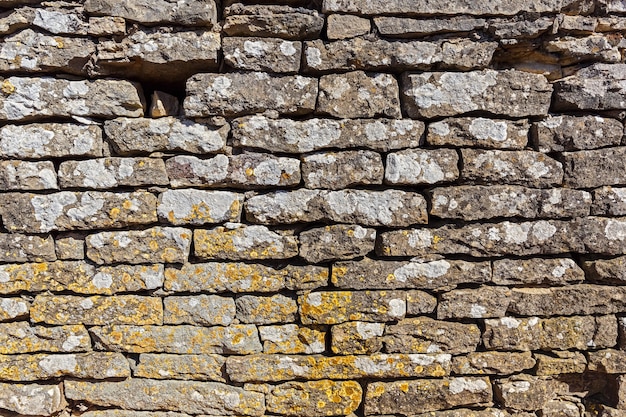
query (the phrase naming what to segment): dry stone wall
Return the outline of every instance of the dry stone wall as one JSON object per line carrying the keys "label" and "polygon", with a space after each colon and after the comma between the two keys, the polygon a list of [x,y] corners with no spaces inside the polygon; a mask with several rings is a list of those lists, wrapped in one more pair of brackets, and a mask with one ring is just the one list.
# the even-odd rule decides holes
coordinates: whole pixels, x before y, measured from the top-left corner
{"label": "dry stone wall", "polygon": [[0,416],[168,417],[189,416],[623,417],[626,411],[626,147],[623,124],[626,115],[626,2],[619,0],[266,0],[216,3],[212,0],[0,0],[0,217]]}

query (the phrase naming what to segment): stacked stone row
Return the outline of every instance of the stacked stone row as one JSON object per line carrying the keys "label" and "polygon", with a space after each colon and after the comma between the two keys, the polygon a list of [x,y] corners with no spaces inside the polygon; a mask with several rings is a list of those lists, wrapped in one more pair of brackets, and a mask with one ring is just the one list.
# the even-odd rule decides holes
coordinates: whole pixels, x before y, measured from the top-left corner
{"label": "stacked stone row", "polygon": [[[321,5],[295,0],[217,6],[211,1],[90,0],[69,2],[0,0],[7,13],[0,15],[0,179],[0,415],[82,415],[86,417],[285,416],[463,416],[494,417],[621,416],[626,408],[626,216],[626,182],[624,128],[626,69],[623,59],[626,5],[616,0],[518,0],[485,2],[405,0],[324,0]],[[158,90],[160,85],[184,103]]]}

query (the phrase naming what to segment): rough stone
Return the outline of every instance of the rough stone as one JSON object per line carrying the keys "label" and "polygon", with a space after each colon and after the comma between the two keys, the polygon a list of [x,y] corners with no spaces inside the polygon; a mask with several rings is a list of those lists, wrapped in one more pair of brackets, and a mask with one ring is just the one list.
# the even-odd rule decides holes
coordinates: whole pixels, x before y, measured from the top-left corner
{"label": "rough stone", "polygon": [[527,352],[475,352],[462,356],[454,356],[452,363],[452,373],[459,375],[507,375],[519,373],[533,368],[536,362],[531,353]]}
{"label": "rough stone", "polygon": [[50,416],[64,409],[67,404],[63,395],[63,385],[59,384],[53,385],[0,383],[0,408],[23,415],[29,415]]}
{"label": "rough stone", "polygon": [[82,381],[65,381],[65,394],[68,399],[103,406],[116,406],[127,409],[136,410],[161,410],[182,411],[195,414],[262,416],[265,410],[263,394],[245,391],[241,388],[230,386],[216,382],[174,381],[165,381],[145,379],[129,379],[121,382],[103,382],[97,383]]}
{"label": "rough stone", "polygon": [[429,380],[423,379],[405,381],[383,382],[374,382],[367,385],[365,400],[365,415],[393,414],[398,413],[408,415],[418,410],[422,412],[436,411],[459,406],[491,406],[493,397],[491,384],[488,378],[470,378],[460,377],[456,378]]}
{"label": "rough stone", "polygon": [[425,314],[429,314],[435,311],[437,304],[437,298],[430,294],[422,291],[416,290],[407,291],[407,316],[416,316]]}
{"label": "rough stone", "polygon": [[263,344],[263,352],[267,354],[277,353],[290,354],[307,354],[324,353],[325,349],[326,332],[315,328],[301,327],[295,324],[284,324],[286,325],[260,326],[258,328],[261,341]]}
{"label": "rough stone", "polygon": [[307,155],[302,158],[302,177],[306,188],[321,188],[339,190],[354,186],[376,184],[383,184],[384,168],[380,154],[370,151],[345,151],[343,152],[330,152]]}
{"label": "rough stone", "polygon": [[577,64],[581,62],[590,61],[613,63],[617,63],[621,62],[621,53],[619,45],[621,39],[611,36],[607,36],[599,34],[595,34],[581,38],[569,36],[560,37],[556,39],[546,42],[545,47],[546,51],[558,56],[562,65],[570,65]]}
{"label": "rough stone", "polygon": [[362,354],[373,354],[381,351],[383,347],[383,335],[385,327],[385,323],[376,323],[357,321],[351,321],[331,326],[332,336],[332,352],[339,355]]}
{"label": "rough stone", "polygon": [[130,21],[138,22],[145,25],[170,24],[197,26],[210,26],[217,21],[217,9],[214,0],[198,2],[183,3],[181,4],[173,0],[159,0],[152,2],[148,5],[140,0],[125,0],[121,1],[113,0],[86,0],[84,4],[85,10],[90,15],[108,16],[121,17]]}
{"label": "rough stone", "polygon": [[426,141],[429,145],[436,146],[475,147],[501,149],[524,149],[527,144],[530,126],[527,120],[514,121],[501,119],[476,118],[466,117],[464,118],[449,118],[429,124]]}
{"label": "rough stone", "polygon": [[139,361],[133,371],[133,375],[138,378],[195,380],[225,382],[223,371],[226,359],[222,356],[213,354],[201,355],[150,354],[139,354]]}
{"label": "rough stone", "polygon": [[[192,417],[187,414],[179,413],[168,411],[157,412],[151,411],[138,411],[126,410],[108,409],[106,410],[98,410],[88,411],[83,413],[84,417]],[[498,417],[496,416],[484,416],[487,417]]]}
{"label": "rough stone", "polygon": [[9,190],[45,190],[58,189],[57,180],[54,164],[50,161],[40,161],[36,162],[22,161],[0,161],[0,190],[6,191]]}
{"label": "rough stone", "polygon": [[481,330],[474,324],[465,324],[453,322],[439,321],[426,317],[407,318],[395,324],[386,326],[383,340],[386,351],[390,353],[398,352],[407,353],[449,353],[454,354],[474,352],[480,342]]}
{"label": "rough stone", "polygon": [[16,319],[23,319],[27,318],[29,314],[30,304],[27,300],[20,298],[0,298],[0,322],[13,321]]}
{"label": "rough stone", "polygon": [[244,195],[226,191],[205,191],[190,189],[186,190],[167,190],[160,194],[157,208],[157,212],[161,221],[167,222],[175,225],[181,225],[190,224],[194,225],[219,223],[226,222],[236,222],[240,221],[242,208],[244,199]]}
{"label": "rough stone", "polygon": [[600,372],[610,374],[620,374],[626,372],[626,354],[623,350],[611,349],[601,350],[587,353],[589,359],[588,364],[588,369],[591,371]]}
{"label": "rough stone", "polygon": [[139,231],[101,232],[86,237],[87,257],[98,264],[113,263],[128,263],[132,264],[145,263],[183,263],[187,260],[191,244],[192,231],[182,228],[156,227]]}
{"label": "rough stone", "polygon": [[486,26],[486,20],[481,18],[476,18],[468,16],[452,16],[445,18],[411,19],[413,18],[379,16],[373,19],[376,27],[381,35],[396,38],[406,38],[419,37],[441,33],[457,33],[469,32],[482,29]]}
{"label": "rough stone", "polygon": [[459,170],[458,168],[459,158],[456,150],[446,149],[423,150],[413,149],[406,150],[387,154],[385,177],[385,183],[390,184],[410,185],[417,184],[432,184],[453,181],[459,177]]}
{"label": "rough stone", "polygon": [[514,70],[498,71],[487,69],[482,71],[462,72],[440,72],[415,74],[405,73],[401,82],[402,88],[401,92],[404,110],[411,118],[429,118],[458,115],[474,111],[481,111],[496,115],[515,117],[537,116],[546,115],[550,106],[552,88],[544,76]]}
{"label": "rough stone", "polygon": [[623,132],[623,126],[618,120],[593,116],[572,116],[562,115],[560,116],[549,116],[544,120],[533,124],[532,133],[534,145],[539,151],[544,153],[553,152],[585,150],[600,148],[608,146],[617,146],[621,144]]}
{"label": "rough stone", "polygon": [[500,317],[505,316],[511,302],[512,302],[512,293],[507,287],[499,287],[483,286],[476,289],[465,289],[455,290],[442,294],[439,300],[437,311],[437,319],[445,319]]}
{"label": "rough stone", "polygon": [[181,112],[182,108],[178,99],[176,96],[160,91],[156,90],[151,94],[151,103],[149,111],[150,116],[154,118],[159,118],[169,116],[178,116]]}
{"label": "rough stone", "polygon": [[66,161],[61,163],[59,167],[59,180],[62,188],[73,188],[82,187],[98,189],[105,189],[126,186],[168,185],[169,183],[163,160],[155,158],[129,158],[107,157],[109,158],[93,159],[81,161]]}
{"label": "rough stone", "polygon": [[0,233],[0,262],[43,262],[56,260],[53,237],[49,236],[36,236],[11,233]]}
{"label": "rough stone", "polygon": [[117,352],[140,353],[204,354],[234,354],[245,355],[262,352],[262,347],[258,337],[257,328],[253,325],[232,325],[228,327],[206,327],[186,325],[172,326],[146,326],[124,325],[113,325],[102,327],[93,327],[89,329],[98,349]]}
{"label": "rough stone", "polygon": [[85,259],[84,240],[76,236],[68,235],[66,236],[59,236],[55,241],[55,250],[58,260],[81,260]]}
{"label": "rough stone", "polygon": [[352,38],[353,37],[363,35],[369,33],[371,29],[371,25],[370,20],[353,15],[336,14],[332,14],[327,17],[326,35],[328,39],[332,40]]}
{"label": "rough stone", "polygon": [[308,77],[281,75],[271,75],[260,72],[251,73],[205,74],[196,74],[187,81],[187,95],[184,102],[185,115],[189,117],[224,116],[235,116],[258,113],[268,110],[273,110],[286,115],[302,115],[315,111],[318,86],[317,80]]}
{"label": "rough stone", "polygon": [[236,37],[224,37],[222,43],[225,61],[230,67],[241,70],[264,71],[279,73],[296,73],[300,70],[300,66],[302,53],[302,43],[278,38]]}
{"label": "rough stone", "polygon": [[622,82],[626,77],[626,64],[611,64],[597,63],[580,70],[573,75],[557,81],[554,86],[555,95],[554,99],[553,110],[558,111],[585,110],[617,110],[626,109],[626,103],[623,99],[623,92]]}
{"label": "rough stone", "polygon": [[424,131],[424,125],[421,121],[406,119],[398,119],[394,120],[386,119],[350,119],[338,120],[317,118],[300,121],[285,119],[271,119],[261,115],[256,115],[234,120],[232,133],[235,145],[268,150],[273,152],[302,153],[331,148],[340,148],[344,149],[362,147],[382,152],[386,152],[391,150],[419,146],[421,137]]}
{"label": "rough stone", "polygon": [[343,259],[350,259],[364,256],[373,251],[376,238],[376,230],[372,229],[364,228],[358,225],[332,225],[324,227],[311,229],[303,232],[299,234],[300,248],[300,257],[311,263],[317,263]]}
{"label": "rough stone", "polygon": [[364,258],[363,260],[357,261],[338,262],[333,265],[331,278],[333,285],[339,288],[363,290],[377,288],[383,289],[410,288],[437,290],[453,289],[460,284],[477,284],[489,282],[491,278],[491,266],[489,262],[470,262],[459,260],[449,260],[443,259],[421,262],[381,261]]}
{"label": "rough stone", "polygon": [[616,346],[617,332],[616,320],[614,316],[573,316],[571,317],[556,317],[541,319],[537,317],[523,318],[504,317],[499,319],[485,319],[486,330],[483,335],[483,343],[487,349],[514,350],[526,351],[531,350],[557,350],[576,349],[580,350],[597,349]]}
{"label": "rough stone", "polygon": [[626,155],[626,147],[615,147],[603,149],[581,151],[577,152],[566,152],[562,153],[564,172],[564,185],[573,188],[590,188],[608,185],[618,185],[626,183],[626,175],[620,162]]}
{"label": "rough stone", "polygon": [[[584,355],[580,352],[560,351],[555,351],[553,356],[535,353],[534,355],[537,361],[536,375],[541,376],[548,376],[564,374],[581,374],[587,370],[587,361]],[[590,355],[595,353],[590,351]]]}
{"label": "rough stone", "polygon": [[87,30],[89,35],[96,37],[121,36],[126,34],[126,20],[121,17],[104,16],[102,17],[90,17],[88,21],[88,28]]}
{"label": "rough stone", "polygon": [[[18,10],[29,14],[31,25],[57,35],[61,34],[74,35],[86,35],[88,31],[88,24],[83,12],[83,8],[77,4],[73,4],[56,2],[46,2],[45,8],[26,8]],[[36,3],[31,1],[28,3]]]}
{"label": "rough stone", "polygon": [[535,39],[544,34],[554,27],[556,19],[547,16],[538,18],[526,17],[519,17],[511,19],[504,19],[500,18],[492,19],[487,22],[487,31],[497,39],[501,40],[516,39]]}
{"label": "rough stone", "polygon": [[220,226],[210,230],[195,229],[194,234],[194,254],[201,259],[236,260],[271,259],[286,259],[298,255],[298,239],[294,236],[273,231],[263,226],[249,225],[230,223],[225,226]]}
{"label": "rough stone", "polygon": [[225,297],[221,297],[213,295],[197,295],[195,296],[176,296],[164,297],[163,302],[164,316],[163,320],[164,324],[191,324],[201,326],[205,326],[218,325],[227,326],[231,324],[235,317],[235,303],[233,299]]}
{"label": "rough stone", "polygon": [[91,340],[87,331],[83,325],[61,326],[55,327],[31,326],[28,322],[18,321],[19,322],[3,323],[0,324],[0,354],[12,354],[42,352],[59,352],[63,353],[84,352],[91,350]]}
{"label": "rough stone", "polygon": [[45,233],[54,230],[82,230],[114,228],[153,223],[157,221],[156,211],[157,205],[157,199],[153,194],[141,191],[127,193],[95,192],[96,191],[78,192],[63,191],[56,193],[43,195],[27,193],[13,193],[5,194],[7,199],[1,210],[3,223],[9,231]]}
{"label": "rough stone", "polygon": [[238,297],[235,301],[236,305],[236,317],[242,323],[259,324],[257,325],[279,323],[287,323],[296,321],[298,311],[298,307],[295,299],[279,294],[271,296],[260,296],[246,295]]}
{"label": "rough stone", "polygon": [[539,378],[528,375],[518,375],[508,378],[499,380],[495,382],[494,387],[496,397],[500,399],[504,406],[516,410],[525,410],[530,411],[539,410],[551,400],[557,397],[557,390],[562,389],[565,384],[556,380]]}
{"label": "rough stone", "polygon": [[319,381],[299,382],[288,382],[280,385],[267,387],[266,400],[267,411],[271,413],[303,416],[307,417],[341,415],[348,415],[357,409],[361,402],[363,391],[360,385],[354,381],[338,381],[323,380]]}
{"label": "rough stone", "polygon": [[619,257],[611,259],[603,259],[584,261],[582,265],[586,273],[586,279],[594,283],[609,284],[613,284],[622,285],[626,280],[626,269],[624,269],[624,264],[626,261],[626,257]]}
{"label": "rough stone", "polygon": [[591,209],[591,215],[622,216],[626,215],[626,188],[605,186],[593,190],[593,203]]}
{"label": "rough stone", "polygon": [[25,8],[15,8],[7,13],[3,13],[0,19],[0,34],[4,35],[8,35],[20,30],[28,27],[28,26],[34,18],[34,9],[23,7]]}
{"label": "rough stone", "polygon": [[585,280],[585,274],[572,258],[534,258],[522,260],[507,259],[493,260],[493,271],[492,280],[494,284],[501,285],[564,285],[577,283]]}
{"label": "rough stone", "polygon": [[56,123],[35,123],[25,125],[6,125],[0,128],[0,154],[1,158],[16,159],[26,158],[31,159],[46,159],[60,157],[101,157],[103,142],[101,129],[97,126]]}
{"label": "rough stone", "polygon": [[298,297],[298,303],[301,320],[303,324],[336,324],[348,321],[360,321],[383,322],[395,321],[404,318],[406,311],[406,294],[402,291],[361,291],[357,292],[345,291],[334,291],[330,292],[312,292]]}
{"label": "rough stone", "polygon": [[610,255],[619,255],[626,254],[626,218],[588,217],[580,220],[581,237],[585,247],[585,253],[590,253]]}
{"label": "rough stone", "polygon": [[144,111],[143,94],[138,84],[126,81],[110,80],[88,80],[72,81],[47,77],[33,78],[11,76],[2,81],[0,100],[0,120],[7,120],[26,121],[54,117],[90,117],[111,118],[123,116],[130,117],[140,117]]}

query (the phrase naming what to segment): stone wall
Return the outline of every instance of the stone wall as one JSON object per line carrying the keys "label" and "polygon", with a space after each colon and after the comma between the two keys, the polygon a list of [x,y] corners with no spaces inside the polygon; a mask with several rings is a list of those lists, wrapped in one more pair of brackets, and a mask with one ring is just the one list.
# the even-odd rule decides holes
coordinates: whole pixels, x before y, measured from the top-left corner
{"label": "stone wall", "polygon": [[76,0],[72,1],[0,0],[0,157],[0,415],[124,417],[228,416],[619,417],[626,415],[626,216],[626,145],[622,136],[626,105],[626,3],[622,0],[264,0],[219,4],[211,0]]}

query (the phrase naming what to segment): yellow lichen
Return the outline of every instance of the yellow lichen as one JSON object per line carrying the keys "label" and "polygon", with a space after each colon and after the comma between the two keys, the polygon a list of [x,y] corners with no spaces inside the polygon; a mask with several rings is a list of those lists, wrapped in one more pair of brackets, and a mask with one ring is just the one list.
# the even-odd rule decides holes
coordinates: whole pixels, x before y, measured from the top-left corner
{"label": "yellow lichen", "polygon": [[16,91],[16,87],[7,79],[5,79],[2,84],[2,85],[1,89],[4,94],[8,95],[12,94]]}

